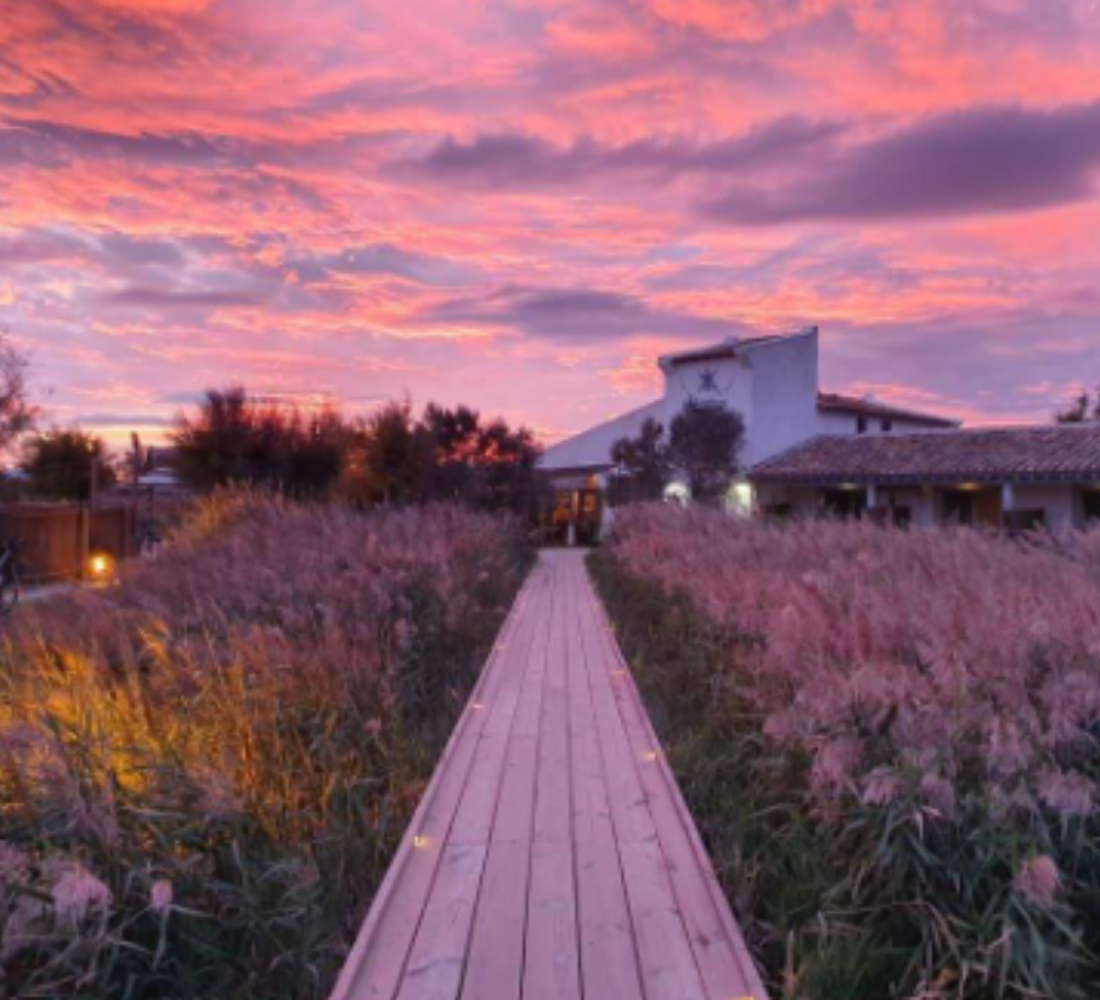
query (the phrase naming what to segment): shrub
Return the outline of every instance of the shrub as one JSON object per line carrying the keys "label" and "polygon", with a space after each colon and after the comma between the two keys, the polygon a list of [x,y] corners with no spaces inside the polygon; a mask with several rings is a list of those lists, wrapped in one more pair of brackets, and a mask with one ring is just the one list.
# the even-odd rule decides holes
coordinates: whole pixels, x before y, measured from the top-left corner
{"label": "shrub", "polygon": [[20,997],[326,997],[456,715],[526,569],[529,553],[514,522],[445,508],[364,514],[223,494],[204,504],[159,561],[128,567],[119,588],[21,611],[3,648],[0,676],[0,995]]}
{"label": "shrub", "polygon": [[1100,828],[1095,800],[1100,761],[1100,535],[1018,541],[968,530],[904,532],[861,524],[740,522],[713,511],[649,507],[620,513],[612,542],[595,560],[597,576],[694,811],[779,996],[820,1000],[902,998],[1074,998],[1100,994]]}

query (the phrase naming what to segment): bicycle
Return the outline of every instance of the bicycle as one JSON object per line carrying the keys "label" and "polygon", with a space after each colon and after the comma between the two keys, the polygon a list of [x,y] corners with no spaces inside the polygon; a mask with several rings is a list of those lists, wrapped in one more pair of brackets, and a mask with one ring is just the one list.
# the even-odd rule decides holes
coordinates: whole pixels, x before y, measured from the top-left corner
{"label": "bicycle", "polygon": [[20,598],[22,579],[26,570],[21,557],[22,553],[22,542],[18,539],[11,539],[0,545],[0,619],[12,613]]}

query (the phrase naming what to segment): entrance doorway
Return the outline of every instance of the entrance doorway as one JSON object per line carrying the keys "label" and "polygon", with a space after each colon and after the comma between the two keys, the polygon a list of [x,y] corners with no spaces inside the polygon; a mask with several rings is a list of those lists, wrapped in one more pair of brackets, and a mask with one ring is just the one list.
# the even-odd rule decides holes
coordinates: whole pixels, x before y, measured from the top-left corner
{"label": "entrance doorway", "polygon": [[1095,527],[1100,525],[1100,488],[1097,489],[1085,490],[1082,495],[1082,509],[1083,519],[1087,527]]}
{"label": "entrance doorway", "polygon": [[1002,497],[1000,488],[958,489],[947,489],[942,492],[942,509],[944,523],[972,526],[1001,527],[1002,519]]}
{"label": "entrance doorway", "polygon": [[821,504],[827,517],[845,520],[861,519],[865,514],[867,507],[867,495],[864,489],[823,489],[821,496]]}
{"label": "entrance doorway", "polygon": [[549,526],[549,540],[552,544],[569,545],[594,545],[599,539],[602,508],[602,500],[600,490],[593,488],[557,491]]}

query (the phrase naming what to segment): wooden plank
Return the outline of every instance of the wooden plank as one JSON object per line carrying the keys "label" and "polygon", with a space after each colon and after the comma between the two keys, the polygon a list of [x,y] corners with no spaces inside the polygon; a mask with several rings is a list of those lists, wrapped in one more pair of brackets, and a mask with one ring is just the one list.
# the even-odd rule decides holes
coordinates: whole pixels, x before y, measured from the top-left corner
{"label": "wooden plank", "polygon": [[665,859],[660,843],[635,841],[620,844],[624,876],[628,891],[632,919],[647,1000],[704,1000],[707,996],[675,897],[669,883]]}
{"label": "wooden plank", "polygon": [[524,1000],[581,1000],[580,961],[577,920],[577,897],[572,846],[568,841],[535,843],[532,854],[526,937],[523,995]]}
{"label": "wooden plank", "polygon": [[450,843],[488,844],[490,838],[502,781],[512,727],[536,637],[538,625],[545,610],[545,594],[548,584],[548,577],[540,565],[533,583],[533,600],[520,625],[521,636],[513,642],[513,655],[503,659],[499,668],[502,675],[495,697],[485,708],[487,719],[481,733],[459,807],[448,837]]}
{"label": "wooden plank", "polygon": [[537,789],[537,768],[542,702],[548,663],[548,638],[554,622],[556,575],[551,564],[541,566],[546,585],[507,750],[506,762],[496,814],[494,819],[485,886],[478,906],[463,995],[473,1000],[486,996],[501,1000],[519,1000],[523,971],[525,933],[535,798]]}
{"label": "wooden plank", "polygon": [[765,988],[730,909],[711,862],[664,754],[629,668],[612,633],[603,607],[593,590],[590,606],[613,662],[612,672],[619,682],[613,685],[619,710],[636,756],[644,760],[654,754],[649,766],[640,767],[640,774],[668,866],[669,875],[706,990],[710,996],[733,995],[760,1000],[766,998]]}
{"label": "wooden plank", "polygon": [[519,1000],[522,980],[527,899],[531,852],[530,842],[502,841],[491,844],[471,940],[465,978],[461,995],[466,1000]]}
{"label": "wooden plank", "polygon": [[622,675],[612,678],[612,670],[618,670],[618,663],[609,656],[606,641],[606,626],[601,630],[591,611],[592,595],[586,577],[577,581],[577,626],[581,639],[589,693],[598,722],[597,726],[617,840],[621,842],[648,842],[656,840],[656,831],[638,772],[638,761],[628,741],[612,690],[612,681],[622,684]]}
{"label": "wooden plank", "polygon": [[[503,675],[494,700],[483,709],[487,716],[451,829],[447,834],[444,858],[466,846],[480,849],[472,855],[456,855],[471,859],[448,872],[442,867],[428,895],[421,925],[417,930],[398,997],[404,1000],[456,1000],[469,963],[472,932],[488,860],[488,841],[498,813],[503,784],[506,756],[519,698],[525,685],[539,629],[546,608],[545,593],[548,577],[539,568],[533,586],[534,601],[526,611],[511,652],[502,658],[498,666]],[[503,910],[496,890],[485,909],[491,920],[496,911]]]}
{"label": "wooden plank", "polygon": [[[494,697],[502,676],[501,662],[517,640],[536,594],[532,575],[521,590],[482,673],[459,720],[370,909],[330,1000],[362,1000],[394,997],[439,863],[443,838],[456,811],[486,716],[485,712],[476,708]],[[413,841],[426,830],[427,841],[418,849]]]}
{"label": "wooden plank", "polygon": [[572,794],[570,776],[566,630],[569,624],[564,589],[574,584],[556,567],[556,591],[547,644],[547,668],[540,724],[536,799],[526,933],[523,1000],[580,1000],[581,993],[576,890],[572,836]]}
{"label": "wooden plank", "polygon": [[578,552],[546,552],[519,596],[391,866],[337,986],[332,1000],[457,1000],[604,1000],[692,1000],[751,997],[766,1000],[762,985],[604,615]]}
{"label": "wooden plank", "polygon": [[564,590],[572,584],[567,576],[562,579],[559,567],[553,615],[547,643],[547,676],[544,690],[540,731],[534,834],[535,843],[572,844],[568,701],[567,632],[568,624]]}
{"label": "wooden plank", "polygon": [[577,621],[578,566],[569,567],[570,584],[565,590],[567,613],[567,656],[569,715],[571,728],[570,751],[574,805],[573,828],[578,904],[578,924],[583,992],[586,997],[631,1000],[643,997],[631,920],[624,887],[620,859],[612,825],[611,813]]}
{"label": "wooden plank", "polygon": [[612,822],[623,866],[623,874],[647,1000],[704,1000],[704,987],[668,875],[666,862],[638,772],[640,762],[650,763],[648,757],[635,754],[630,743],[612,689],[612,673],[620,668],[607,646],[607,626],[592,613],[592,592],[586,576],[577,581],[578,603],[578,627],[584,647],[586,670],[593,704],[598,721],[600,749],[604,761],[612,811]]}
{"label": "wooden plank", "polygon": [[545,673],[547,632],[551,623],[553,603],[553,575],[543,568],[548,587],[540,608],[524,674],[519,701],[508,740],[499,797],[493,821],[486,873],[476,912],[462,995],[469,1000],[491,997],[497,1000],[519,1000],[523,973],[524,945],[536,779],[539,719]]}
{"label": "wooden plank", "polygon": [[461,845],[444,847],[439,873],[420,925],[398,996],[400,1000],[452,1000],[458,993],[468,949],[469,933],[486,856],[486,848],[481,845]]}

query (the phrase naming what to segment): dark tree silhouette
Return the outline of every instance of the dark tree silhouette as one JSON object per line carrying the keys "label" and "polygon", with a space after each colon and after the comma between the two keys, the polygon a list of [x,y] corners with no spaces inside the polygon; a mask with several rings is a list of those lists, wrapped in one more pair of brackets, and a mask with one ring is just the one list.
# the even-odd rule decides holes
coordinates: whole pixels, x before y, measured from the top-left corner
{"label": "dark tree silhouette", "polygon": [[686,476],[693,498],[705,502],[715,502],[725,493],[738,469],[739,455],[744,442],[745,432],[744,423],[740,414],[725,408],[689,404],[672,422],[668,450],[669,461]]}
{"label": "dark tree silhouette", "polygon": [[612,447],[611,457],[615,465],[615,473],[611,481],[611,503],[616,506],[634,502],[642,502],[660,499],[672,475],[672,468],[668,455],[668,447],[663,424],[648,417],[643,423],[637,436],[620,438]]}
{"label": "dark tree silhouette", "polygon": [[28,476],[30,492],[43,499],[76,501],[89,499],[91,494],[92,472],[96,469],[98,488],[107,488],[115,482],[115,473],[107,458],[106,446],[102,439],[78,429],[55,429],[32,437],[24,443],[21,467]]}
{"label": "dark tree silhouette", "polygon": [[27,355],[18,348],[6,330],[0,330],[0,452],[6,452],[20,436],[33,428],[38,412],[28,399],[27,386],[27,374],[29,363]]}
{"label": "dark tree silhouette", "polygon": [[1073,424],[1100,421],[1100,388],[1098,388],[1094,401],[1087,391],[1082,391],[1067,408],[1055,414],[1056,421],[1061,424]]}
{"label": "dark tree silhouette", "polygon": [[208,390],[195,417],[179,416],[172,439],[178,455],[178,467],[182,480],[199,490],[232,484],[246,484],[274,488],[296,496],[318,496],[329,490],[340,476],[351,431],[336,411],[303,414],[299,409],[261,404],[250,399],[242,386],[221,390]]}
{"label": "dark tree silhouette", "polygon": [[432,451],[430,439],[412,415],[411,404],[407,401],[388,403],[369,418],[362,431],[361,445],[362,465],[362,482],[355,492],[364,494],[363,498],[376,503],[397,504],[415,502],[422,498],[431,469]]}
{"label": "dark tree silhouette", "polygon": [[492,509],[507,509],[526,514],[540,501],[542,484],[537,465],[541,452],[530,431],[523,427],[513,429],[501,418],[484,424],[479,413],[465,406],[450,409],[429,403],[420,426],[431,442],[432,463],[426,492],[430,498],[456,500]]}

